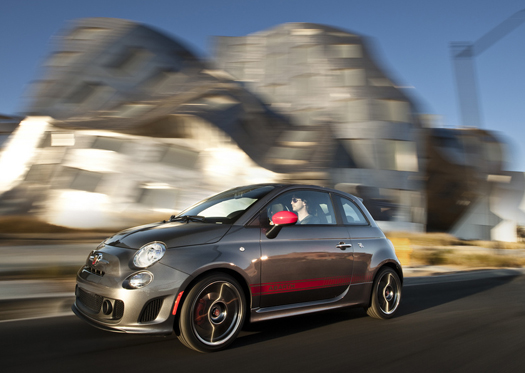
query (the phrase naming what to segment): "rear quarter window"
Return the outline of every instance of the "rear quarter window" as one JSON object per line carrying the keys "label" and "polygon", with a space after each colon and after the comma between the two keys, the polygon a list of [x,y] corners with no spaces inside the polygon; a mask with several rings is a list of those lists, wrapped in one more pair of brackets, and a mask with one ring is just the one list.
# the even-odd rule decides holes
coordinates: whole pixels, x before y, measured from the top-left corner
{"label": "rear quarter window", "polygon": [[346,225],[368,225],[368,221],[357,205],[352,201],[348,199],[338,196],[338,201],[342,216],[343,222]]}

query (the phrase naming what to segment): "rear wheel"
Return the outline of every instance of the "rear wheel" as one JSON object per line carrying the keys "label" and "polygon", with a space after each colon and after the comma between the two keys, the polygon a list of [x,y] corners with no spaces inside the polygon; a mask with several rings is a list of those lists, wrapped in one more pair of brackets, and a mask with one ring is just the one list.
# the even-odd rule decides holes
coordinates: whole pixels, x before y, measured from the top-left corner
{"label": "rear wheel", "polygon": [[398,308],[401,297],[401,282],[396,272],[390,268],[383,268],[378,274],[374,283],[372,293],[371,304],[367,311],[367,314],[372,317],[382,319],[388,319],[393,317]]}
{"label": "rear wheel", "polygon": [[201,352],[209,352],[221,350],[231,344],[241,330],[246,314],[246,303],[243,291],[237,281],[227,274],[217,273],[208,276],[200,280],[190,291],[182,306],[179,323],[180,333],[179,338],[184,345]]}

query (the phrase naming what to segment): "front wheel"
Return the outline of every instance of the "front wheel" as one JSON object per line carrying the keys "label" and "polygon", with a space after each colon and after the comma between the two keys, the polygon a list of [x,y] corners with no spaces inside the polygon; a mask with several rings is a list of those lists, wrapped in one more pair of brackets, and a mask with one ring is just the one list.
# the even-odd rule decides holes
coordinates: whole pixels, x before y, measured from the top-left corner
{"label": "front wheel", "polygon": [[382,319],[388,319],[393,317],[398,308],[400,302],[402,285],[398,275],[392,268],[383,268],[378,274],[374,283],[373,287],[370,307],[367,310],[367,314],[372,317]]}
{"label": "front wheel", "polygon": [[211,352],[223,349],[232,343],[242,328],[246,313],[246,303],[244,293],[236,280],[227,274],[217,273],[208,276],[200,280],[190,291],[182,306],[179,323],[180,333],[179,339],[187,346],[201,352]]}

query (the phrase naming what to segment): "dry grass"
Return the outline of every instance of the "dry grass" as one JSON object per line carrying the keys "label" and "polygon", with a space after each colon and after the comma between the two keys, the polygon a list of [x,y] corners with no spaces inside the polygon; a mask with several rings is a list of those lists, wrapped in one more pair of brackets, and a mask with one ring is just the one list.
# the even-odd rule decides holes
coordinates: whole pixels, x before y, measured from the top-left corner
{"label": "dry grass", "polygon": [[74,233],[79,231],[77,230],[54,225],[44,222],[32,216],[0,216],[0,233],[24,234],[25,233]]}
{"label": "dry grass", "polygon": [[464,242],[451,235],[446,233],[421,233],[399,232],[385,232],[385,234],[389,239],[394,238],[405,238],[409,239],[412,245],[423,246],[455,246],[460,245]]}
{"label": "dry grass", "polygon": [[483,253],[459,253],[454,249],[415,249],[411,255],[411,265],[447,265],[454,266],[477,267],[521,267],[525,266],[525,258],[514,255],[505,254]]}
{"label": "dry grass", "polygon": [[511,250],[514,249],[525,249],[525,242],[508,242],[494,241],[462,240],[446,233],[420,233],[398,232],[385,232],[385,234],[389,239],[394,238],[406,238],[410,240],[411,245],[417,246],[432,247],[455,246],[471,246],[495,249]]}
{"label": "dry grass", "polygon": [[[471,241],[461,240],[451,235],[444,233],[418,233],[396,232],[386,232],[388,238],[394,241],[404,238],[409,240],[411,250],[410,255],[410,265],[436,265],[474,267],[521,267],[525,266],[525,258],[516,251],[525,249],[525,244],[522,242],[518,243],[491,241]],[[474,248],[492,249],[485,252]]]}

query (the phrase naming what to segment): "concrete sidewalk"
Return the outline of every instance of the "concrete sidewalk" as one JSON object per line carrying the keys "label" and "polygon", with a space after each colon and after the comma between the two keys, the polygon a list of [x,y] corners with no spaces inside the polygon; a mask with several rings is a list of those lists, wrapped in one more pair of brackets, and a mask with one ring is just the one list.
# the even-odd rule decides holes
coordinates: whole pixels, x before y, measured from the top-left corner
{"label": "concrete sidewalk", "polygon": [[10,320],[44,317],[72,314],[70,308],[74,301],[75,279],[42,280],[35,279],[31,280],[6,280],[0,281],[0,322]]}
{"label": "concrete sidewalk", "polygon": [[70,308],[74,301],[75,273],[85,262],[88,255],[102,240],[100,235],[88,235],[79,237],[78,235],[50,235],[46,237],[39,235],[0,235],[0,242],[0,305],[0,321],[72,314]]}

